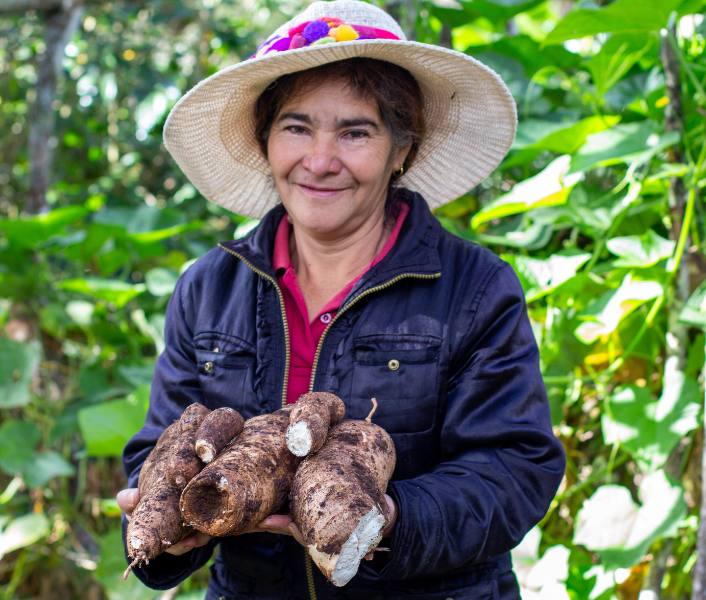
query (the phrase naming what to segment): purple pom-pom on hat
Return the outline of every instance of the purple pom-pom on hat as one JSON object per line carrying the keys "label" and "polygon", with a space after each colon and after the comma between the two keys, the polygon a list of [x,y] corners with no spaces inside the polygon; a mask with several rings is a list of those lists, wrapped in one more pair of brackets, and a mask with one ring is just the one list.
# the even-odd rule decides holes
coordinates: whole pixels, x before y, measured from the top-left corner
{"label": "purple pom-pom on hat", "polygon": [[308,24],[304,29],[302,33],[303,36],[310,44],[328,35],[330,30],[329,24],[322,20],[315,20]]}

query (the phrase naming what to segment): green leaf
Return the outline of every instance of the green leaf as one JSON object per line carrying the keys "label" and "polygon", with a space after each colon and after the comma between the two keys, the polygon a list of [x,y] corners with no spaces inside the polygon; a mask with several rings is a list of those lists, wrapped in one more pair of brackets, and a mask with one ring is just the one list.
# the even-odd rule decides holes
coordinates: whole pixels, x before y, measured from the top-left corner
{"label": "green leaf", "polygon": [[81,409],[78,416],[80,429],[85,442],[89,456],[120,456],[126,443],[143,425],[149,401],[149,386],[143,386],[123,399],[106,402]]}
{"label": "green leaf", "polygon": [[175,272],[165,268],[156,268],[147,272],[145,276],[145,281],[148,292],[153,295],[159,297],[168,295],[173,292],[178,276]]}
{"label": "green leaf", "polygon": [[706,331],[706,282],[703,282],[692,294],[684,306],[679,317],[680,322]]}
{"label": "green leaf", "polygon": [[41,358],[41,349],[38,342],[21,343],[0,337],[0,408],[8,408],[26,405],[30,400],[30,384],[37,369]]}
{"label": "green leaf", "polygon": [[542,207],[559,205],[564,203],[572,187],[583,178],[581,174],[576,174],[572,177],[564,178],[568,169],[570,156],[561,156],[548,165],[545,169],[536,175],[515,185],[512,190],[482,208],[471,220],[471,228],[476,229],[483,223],[510,215],[527,212]]}
{"label": "green leaf", "polygon": [[74,475],[75,471],[74,467],[55,451],[47,451],[35,454],[32,461],[23,470],[23,477],[29,487],[39,488],[43,486],[55,477],[68,476]]}
{"label": "green leaf", "polygon": [[608,250],[620,258],[613,263],[618,267],[646,268],[655,265],[660,261],[670,257],[674,250],[675,242],[661,237],[651,229],[639,236],[628,236],[611,238],[607,243]]}
{"label": "green leaf", "polygon": [[634,163],[641,164],[647,161],[657,153],[674,144],[679,142],[680,138],[678,132],[669,132],[663,135],[658,134],[659,130],[655,123],[646,120],[638,122],[618,125],[610,129],[589,136],[586,142],[572,159],[568,173],[584,172],[597,167],[623,163]]}
{"label": "green leaf", "polygon": [[615,331],[623,319],[648,300],[658,297],[663,293],[662,285],[656,281],[642,280],[633,280],[632,275],[628,273],[618,289],[607,292],[598,299],[590,304],[581,316],[586,322],[582,323],[575,331],[576,336],[585,344],[592,343],[602,336],[607,336]]}
{"label": "green leaf", "polygon": [[591,257],[590,253],[567,252],[559,252],[546,259],[540,259],[519,255],[503,255],[504,259],[511,263],[518,274],[522,283],[528,304],[549,294],[550,294],[560,286],[575,276],[577,272]]}
{"label": "green leaf", "polygon": [[682,487],[670,482],[661,470],[644,477],[640,484],[639,493],[643,505],[639,506],[633,501],[628,489],[618,485],[605,485],[598,488],[579,510],[573,541],[599,554],[606,567],[630,567],[638,563],[645,555],[653,541],[670,534],[686,512]]}
{"label": "green leaf", "polygon": [[121,308],[130,301],[144,292],[147,287],[143,284],[131,284],[118,280],[90,278],[77,278],[75,279],[69,279],[58,283],[58,287],[63,290],[85,294],[91,297],[111,303],[118,308]]}
{"label": "green leaf", "polygon": [[680,5],[683,0],[617,0],[604,8],[596,9],[579,8],[572,11],[563,18],[547,36],[544,43],[548,45],[561,43],[568,40],[604,33],[644,33],[658,30],[666,26],[670,13]]}
{"label": "green leaf", "polygon": [[643,34],[614,34],[603,45],[598,53],[587,61],[586,65],[591,73],[598,94],[602,96],[621,79],[644,54],[653,47],[656,38]]}
{"label": "green leaf", "polygon": [[21,475],[27,466],[32,463],[36,454],[35,448],[41,439],[41,433],[34,423],[25,421],[7,420],[0,427],[0,469],[11,475]]}
{"label": "green leaf", "polygon": [[45,515],[32,513],[14,519],[0,531],[0,558],[9,553],[21,548],[29,546],[40,540],[48,535],[50,530],[48,518]]}
{"label": "green leaf", "polygon": [[693,380],[682,375],[665,388],[659,400],[655,400],[646,389],[635,386],[618,387],[605,401],[605,410],[601,418],[603,437],[606,444],[618,444],[631,453],[646,472],[662,468],[676,444],[686,435],[699,426],[700,396],[698,384]]}
{"label": "green leaf", "polygon": [[80,221],[91,211],[86,208],[78,206],[70,206],[56,209],[41,215],[16,219],[0,219],[0,231],[6,235],[11,244],[24,248],[34,248],[45,242],[52,237],[63,232],[67,225]]}

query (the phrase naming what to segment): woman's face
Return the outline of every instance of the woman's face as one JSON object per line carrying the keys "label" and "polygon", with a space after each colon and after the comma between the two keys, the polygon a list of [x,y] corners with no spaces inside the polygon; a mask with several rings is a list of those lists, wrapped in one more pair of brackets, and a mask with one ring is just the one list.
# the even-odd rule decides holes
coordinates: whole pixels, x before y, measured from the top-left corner
{"label": "woman's face", "polygon": [[375,101],[360,97],[340,82],[327,81],[309,91],[299,94],[284,104],[272,124],[267,145],[269,162],[277,189],[295,230],[320,238],[333,239],[344,237],[383,217],[385,200],[391,173],[402,165],[409,148],[393,149],[391,134],[381,120]]}

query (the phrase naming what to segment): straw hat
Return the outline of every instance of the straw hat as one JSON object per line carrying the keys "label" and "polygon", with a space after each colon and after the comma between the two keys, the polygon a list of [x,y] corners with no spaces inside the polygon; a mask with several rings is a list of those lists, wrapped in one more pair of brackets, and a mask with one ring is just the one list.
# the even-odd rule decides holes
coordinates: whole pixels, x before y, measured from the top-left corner
{"label": "straw hat", "polygon": [[255,134],[254,103],[270,83],[282,75],[353,57],[370,57],[394,63],[408,70],[419,82],[425,101],[426,136],[411,167],[398,181],[400,185],[421,193],[432,208],[456,198],[481,181],[495,169],[510,148],[516,128],[516,108],[509,90],[494,71],[468,55],[441,47],[406,40],[400,26],[385,12],[367,3],[353,0],[338,0],[330,2],[314,2],[301,13],[275,31],[252,58],[221,70],[198,84],[181,98],[169,114],[164,130],[164,141],[167,149],[196,188],[208,199],[237,213],[258,218],[280,201],[267,162],[260,151]]}

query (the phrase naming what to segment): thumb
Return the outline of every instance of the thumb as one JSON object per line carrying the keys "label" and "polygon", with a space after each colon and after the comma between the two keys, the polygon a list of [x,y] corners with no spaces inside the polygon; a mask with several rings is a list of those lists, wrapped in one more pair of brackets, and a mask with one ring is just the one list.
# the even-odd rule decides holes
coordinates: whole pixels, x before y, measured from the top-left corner
{"label": "thumb", "polygon": [[139,492],[138,488],[128,488],[119,491],[116,496],[116,502],[122,511],[128,513],[132,512],[139,501]]}

